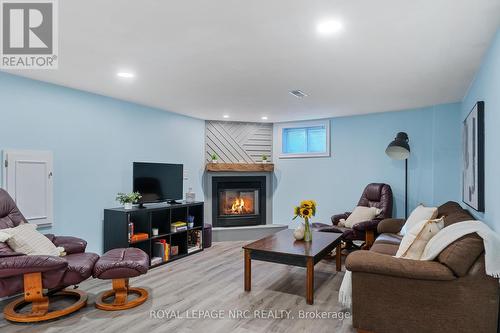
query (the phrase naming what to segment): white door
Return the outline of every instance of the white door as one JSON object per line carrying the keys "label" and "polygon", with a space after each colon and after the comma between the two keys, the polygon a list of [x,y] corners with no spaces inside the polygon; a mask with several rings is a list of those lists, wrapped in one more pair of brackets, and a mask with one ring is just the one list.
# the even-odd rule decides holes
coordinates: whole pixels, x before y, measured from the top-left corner
{"label": "white door", "polygon": [[3,187],[11,196],[15,201],[18,207],[28,221],[39,226],[47,226],[52,224],[53,220],[53,159],[52,152],[44,151],[5,150],[3,156]]}

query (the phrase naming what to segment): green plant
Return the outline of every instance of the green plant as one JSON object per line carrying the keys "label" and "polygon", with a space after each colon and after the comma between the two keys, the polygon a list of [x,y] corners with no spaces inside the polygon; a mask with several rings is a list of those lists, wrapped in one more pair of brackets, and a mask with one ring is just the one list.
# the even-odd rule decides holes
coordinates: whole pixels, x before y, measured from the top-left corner
{"label": "green plant", "polygon": [[132,193],[127,194],[125,193],[118,193],[116,197],[116,200],[122,204],[131,203],[135,203],[142,197],[139,192],[134,192]]}
{"label": "green plant", "polygon": [[214,153],[211,155],[211,160],[213,161],[218,160],[218,155]]}
{"label": "green plant", "polygon": [[269,158],[265,155],[262,155],[262,161],[267,161],[268,159]]}

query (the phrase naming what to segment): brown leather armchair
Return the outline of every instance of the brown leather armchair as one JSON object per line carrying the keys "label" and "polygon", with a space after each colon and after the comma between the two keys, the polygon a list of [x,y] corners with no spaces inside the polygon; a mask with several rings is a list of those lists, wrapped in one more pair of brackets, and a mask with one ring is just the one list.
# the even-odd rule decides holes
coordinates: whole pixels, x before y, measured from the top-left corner
{"label": "brown leather armchair", "polygon": [[[49,234],[47,237],[57,246],[63,246],[67,255],[63,257],[59,257],[40,255],[26,255],[14,252],[7,244],[0,242],[0,298],[15,295],[24,292],[24,297],[18,298],[4,307],[4,317],[8,320],[18,322],[35,322],[54,319],[76,311],[86,305],[87,296],[84,292],[77,290],[65,290],[66,287],[80,283],[90,277],[95,263],[99,258],[97,254],[85,252],[86,241],[74,237],[56,236]],[[6,191],[0,189],[0,229],[11,228],[27,222],[15,203]],[[49,311],[49,297],[53,295],[57,295],[74,298],[75,302],[68,307],[60,310]],[[18,312],[24,307],[31,303],[31,312]],[[43,289],[48,289],[48,294],[43,294]]]}
{"label": "brown leather armchair", "polygon": [[381,213],[374,219],[356,224],[353,228],[339,227],[338,224],[341,219],[347,219],[352,212],[346,212],[342,214],[333,215],[331,219],[333,226],[329,226],[325,224],[317,223],[313,224],[313,228],[318,231],[343,233],[342,239],[351,246],[354,240],[360,240],[365,242],[364,247],[368,250],[374,242],[377,232],[377,227],[381,220],[392,217],[393,199],[392,190],[390,185],[381,183],[371,183],[366,186],[360,199],[357,206],[374,207],[381,209]]}

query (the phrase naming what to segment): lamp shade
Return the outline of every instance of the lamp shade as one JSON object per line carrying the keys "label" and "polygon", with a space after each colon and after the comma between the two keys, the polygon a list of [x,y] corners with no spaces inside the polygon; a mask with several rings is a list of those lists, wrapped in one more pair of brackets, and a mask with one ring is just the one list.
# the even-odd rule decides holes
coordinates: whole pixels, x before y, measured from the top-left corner
{"label": "lamp shade", "polygon": [[398,160],[404,160],[409,158],[410,152],[409,139],[407,133],[403,132],[399,132],[396,137],[387,147],[385,152],[390,158]]}

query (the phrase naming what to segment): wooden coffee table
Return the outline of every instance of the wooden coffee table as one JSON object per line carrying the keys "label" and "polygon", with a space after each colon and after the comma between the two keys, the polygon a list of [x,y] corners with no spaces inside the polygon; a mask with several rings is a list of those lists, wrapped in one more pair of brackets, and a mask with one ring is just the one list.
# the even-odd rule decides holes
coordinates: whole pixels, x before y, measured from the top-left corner
{"label": "wooden coffee table", "polygon": [[314,265],[336,248],[336,267],[337,271],[341,271],[341,233],[313,232],[313,242],[296,241],[293,236],[293,230],[287,229],[253,242],[243,247],[244,251],[244,287],[245,291],[251,291],[251,259],[295,266],[306,267],[306,300],[308,304],[313,304],[314,300]]}

